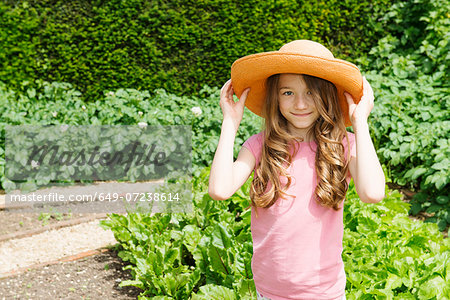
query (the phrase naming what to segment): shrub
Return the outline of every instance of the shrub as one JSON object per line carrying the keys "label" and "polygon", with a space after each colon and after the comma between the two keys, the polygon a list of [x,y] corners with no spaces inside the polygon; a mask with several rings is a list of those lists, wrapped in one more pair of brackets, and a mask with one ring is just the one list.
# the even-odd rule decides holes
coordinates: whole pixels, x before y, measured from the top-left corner
{"label": "shrub", "polygon": [[227,80],[232,62],[242,56],[258,52],[276,50],[288,41],[296,39],[312,39],[326,44],[340,57],[356,57],[367,52],[383,34],[384,23],[379,20],[388,7],[389,1],[381,0],[368,2],[354,1],[296,1],[292,0],[274,1],[253,0],[249,1],[223,1],[217,0],[195,1],[146,1],[142,0],[122,1],[91,1],[79,0],[69,1],[30,0],[26,1],[0,1],[0,49],[0,78],[11,88],[19,90],[23,81],[27,80],[32,83],[37,79],[53,82],[68,82],[81,92],[84,100],[94,101],[100,98],[104,90],[116,90],[120,88],[131,88],[151,91],[162,88],[178,95],[188,95],[196,93],[205,85],[216,86]]}

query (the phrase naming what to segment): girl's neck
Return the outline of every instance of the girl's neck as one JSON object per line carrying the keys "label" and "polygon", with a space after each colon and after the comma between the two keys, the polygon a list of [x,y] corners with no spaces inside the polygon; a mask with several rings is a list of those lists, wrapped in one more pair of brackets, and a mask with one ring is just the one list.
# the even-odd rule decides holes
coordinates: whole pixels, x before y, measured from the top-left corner
{"label": "girl's neck", "polygon": [[315,142],[315,140],[305,140],[300,138],[296,138],[295,141],[301,143],[306,143]]}
{"label": "girl's neck", "polygon": [[295,139],[296,142],[303,142],[307,143],[315,141],[314,137],[312,135],[311,137],[307,136],[296,136]]}
{"label": "girl's neck", "polygon": [[302,129],[292,128],[289,124],[287,129],[290,134],[295,137],[295,141],[298,142],[310,142],[315,141],[314,136],[311,132],[308,131],[308,129]]}

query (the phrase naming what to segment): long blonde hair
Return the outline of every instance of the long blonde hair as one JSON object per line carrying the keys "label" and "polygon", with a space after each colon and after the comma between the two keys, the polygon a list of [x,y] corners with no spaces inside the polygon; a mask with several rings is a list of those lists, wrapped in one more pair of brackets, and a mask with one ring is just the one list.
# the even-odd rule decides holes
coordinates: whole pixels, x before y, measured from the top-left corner
{"label": "long blonde hair", "polygon": [[[318,179],[315,194],[316,201],[323,206],[339,210],[339,204],[344,200],[348,187],[345,177],[348,171],[348,163],[350,156],[349,148],[346,160],[344,156],[344,148],[342,141],[345,135],[349,147],[348,137],[340,107],[336,87],[330,82],[323,79],[307,75],[302,75],[307,87],[312,91],[315,105],[320,116],[307,132],[307,137],[313,137],[317,144],[315,159],[315,166]],[[286,191],[291,183],[291,176],[287,171],[287,167],[292,163],[292,159],[298,149],[292,155],[288,149],[295,137],[288,132],[288,122],[281,113],[279,109],[278,88],[279,74],[275,74],[267,79],[266,85],[267,93],[263,109],[263,116],[265,120],[264,137],[260,163],[257,167],[250,189],[251,206],[267,208],[272,206],[280,197],[284,198],[288,195]],[[281,185],[280,177],[285,177],[287,181],[285,186]],[[270,188],[266,191],[270,183]]]}

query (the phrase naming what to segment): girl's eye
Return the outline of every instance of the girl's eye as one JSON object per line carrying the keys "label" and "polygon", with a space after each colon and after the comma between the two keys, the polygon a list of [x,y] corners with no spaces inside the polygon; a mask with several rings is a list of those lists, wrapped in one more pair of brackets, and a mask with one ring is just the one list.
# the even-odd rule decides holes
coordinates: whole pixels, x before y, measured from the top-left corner
{"label": "girl's eye", "polygon": [[293,92],[289,91],[284,92],[282,95],[284,95],[289,96],[293,94]]}
{"label": "girl's eye", "polygon": [[312,92],[311,91],[307,91],[307,95],[312,95]]}

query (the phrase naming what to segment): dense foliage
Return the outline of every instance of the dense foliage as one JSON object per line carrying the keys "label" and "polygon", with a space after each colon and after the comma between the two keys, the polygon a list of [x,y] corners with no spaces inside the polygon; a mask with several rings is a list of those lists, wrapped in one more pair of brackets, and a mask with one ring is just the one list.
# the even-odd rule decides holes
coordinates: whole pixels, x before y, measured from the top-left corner
{"label": "dense foliage", "polygon": [[432,1],[417,0],[394,4],[384,18],[390,24],[388,33],[371,51],[369,57],[359,61],[369,70],[366,75],[375,90],[376,104],[370,119],[373,136],[381,162],[388,167],[390,175],[396,183],[418,192],[413,199],[410,213],[415,214],[421,211],[425,211],[433,216],[427,220],[437,222],[442,231],[450,222],[450,142],[449,138],[450,126],[449,112],[450,108],[449,54],[450,20],[448,16],[449,0]]}
{"label": "dense foliage", "polygon": [[296,1],[292,0],[274,1],[255,0],[247,1],[228,1],[214,0],[192,1],[154,1],[136,0],[88,1],[84,0],[64,1],[37,0],[17,1],[0,1],[0,78],[10,87],[18,90],[24,80],[34,83],[35,78],[51,82],[69,82],[82,93],[83,98],[93,101],[100,98],[104,90],[127,88],[152,91],[157,88],[162,88],[178,95],[189,95],[198,92],[204,84],[215,87],[226,81],[232,62],[241,56],[259,52],[276,50],[289,40],[300,39],[311,39],[328,44],[340,58],[357,57],[367,52],[383,34],[385,25],[381,20],[391,1],[383,0],[364,2],[354,0],[346,1]]}
{"label": "dense foliage", "polygon": [[[199,93],[202,98],[172,95],[161,89],[156,90],[153,96],[147,91],[139,91],[131,89],[120,89],[116,91],[107,91],[102,99],[94,102],[85,102],[81,97],[81,93],[66,83],[54,83],[40,82],[37,88],[26,86],[24,93],[15,93],[0,82],[0,145],[0,184],[5,189],[16,188],[13,182],[5,178],[5,128],[6,124],[15,125],[29,124],[50,125],[62,124],[75,125],[137,125],[143,122],[148,125],[192,125],[192,148],[193,176],[197,176],[200,168],[208,165],[212,160],[220,133],[222,115],[219,105],[219,89],[205,86]],[[234,151],[236,156],[246,138],[258,131],[262,119],[246,110],[236,141]]]}
{"label": "dense foliage", "polygon": [[[165,214],[133,213],[126,216],[113,214],[110,219],[102,222],[103,228],[112,230],[119,243],[119,256],[130,263],[126,268],[131,270],[133,279],[120,284],[132,285],[143,289],[141,299],[255,299],[255,291],[251,270],[251,260],[252,248],[250,228],[250,210],[244,210],[249,204],[248,192],[251,179],[227,201],[215,201],[207,194],[207,184],[209,169],[205,168],[193,183],[193,196],[194,212],[190,214]],[[359,201],[352,180],[344,210],[345,233],[343,257],[347,275],[346,299],[378,299],[383,296],[392,299],[446,299],[450,294],[450,239],[444,240],[436,225],[409,219],[407,215],[409,205],[401,201],[401,195],[396,191],[386,191],[387,197],[381,204],[364,204]]]}

